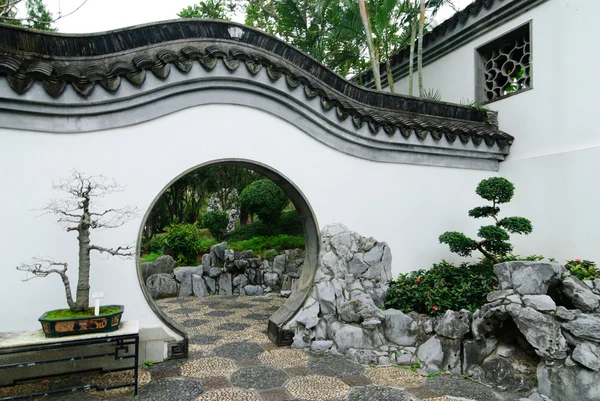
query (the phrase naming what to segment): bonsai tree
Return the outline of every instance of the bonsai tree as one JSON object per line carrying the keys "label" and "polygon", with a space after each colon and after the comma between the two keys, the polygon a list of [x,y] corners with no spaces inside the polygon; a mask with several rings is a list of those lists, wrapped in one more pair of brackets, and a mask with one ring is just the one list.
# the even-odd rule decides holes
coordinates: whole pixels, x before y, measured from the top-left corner
{"label": "bonsai tree", "polygon": [[279,186],[269,179],[263,179],[253,182],[243,189],[240,195],[240,200],[241,208],[252,214],[256,214],[268,227],[277,222],[283,210],[289,202],[289,200],[285,193]]}
{"label": "bonsai tree", "polygon": [[521,217],[506,217],[499,220],[498,215],[500,211],[498,205],[510,202],[514,194],[514,185],[503,177],[493,177],[480,182],[475,192],[484,199],[490,201],[492,205],[477,207],[469,211],[469,216],[476,218],[492,218],[496,224],[482,226],[478,232],[479,241],[472,239],[459,232],[446,232],[439,237],[439,241],[449,245],[450,251],[464,257],[470,257],[473,250],[478,250],[488,259],[495,263],[512,251],[512,245],[508,242],[510,238],[509,233],[526,235],[532,232],[532,224],[528,219]]}
{"label": "bonsai tree", "polygon": [[77,232],[79,258],[78,279],[75,298],[73,298],[69,278],[66,273],[69,265],[64,262],[35,258],[32,263],[19,265],[16,269],[30,273],[24,282],[37,277],[46,277],[53,273],[60,276],[64,285],[68,305],[72,312],[85,312],[89,307],[90,286],[89,282],[90,272],[90,256],[93,251],[109,254],[115,256],[129,257],[133,255],[132,246],[120,246],[116,248],[108,248],[92,244],[90,238],[91,230],[102,228],[115,228],[123,225],[137,214],[137,209],[129,206],[119,209],[107,209],[99,212],[92,208],[94,199],[122,190],[116,183],[101,176],[88,176],[74,170],[72,176],[59,181],[53,188],[67,193],[69,197],[52,201],[43,209],[49,214],[58,215],[58,222],[63,225],[67,232]]}

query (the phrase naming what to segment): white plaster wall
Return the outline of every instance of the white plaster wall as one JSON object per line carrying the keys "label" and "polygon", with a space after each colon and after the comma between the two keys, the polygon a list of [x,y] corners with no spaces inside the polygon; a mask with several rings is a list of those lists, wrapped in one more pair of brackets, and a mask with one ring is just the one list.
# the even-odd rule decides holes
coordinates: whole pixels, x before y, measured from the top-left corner
{"label": "white plaster wall", "polygon": [[[351,230],[389,242],[393,251],[393,274],[428,267],[444,258],[453,259],[446,246],[438,244],[437,236],[447,230],[465,230],[474,234],[477,225],[466,217],[467,210],[478,202],[473,190],[478,181],[493,174],[483,171],[378,163],[346,155],[324,145],[278,117],[256,109],[224,105],[211,105],[187,109],[153,121],[125,128],[81,134],[54,134],[0,129],[0,159],[3,165],[0,175],[0,186],[3,192],[0,198],[0,242],[4,251],[0,284],[0,331],[37,328],[36,318],[48,309],[65,307],[63,288],[58,276],[22,282],[25,273],[16,271],[15,266],[33,256],[49,257],[70,263],[72,281],[76,279],[77,246],[75,234],[63,232],[53,216],[41,216],[35,211],[62,194],[51,189],[52,180],[67,175],[73,167],[90,174],[101,174],[114,178],[125,187],[124,191],[103,199],[103,206],[116,207],[128,204],[138,206],[142,215],[157,195],[168,182],[185,170],[207,161],[224,158],[244,158],[267,164],[286,176],[301,189],[313,207],[320,228],[331,222],[344,222]],[[106,291],[106,303],[124,304],[126,308],[124,319],[139,319],[142,328],[161,325],[144,299],[137,280],[135,261],[93,255],[91,291]],[[103,246],[113,246],[135,242],[142,217],[120,228],[93,233],[92,241]]]}
{"label": "white plaster wall", "polygon": [[[534,233],[528,237],[514,236],[515,252],[522,255],[535,253],[557,258],[561,263],[567,259],[584,258],[600,262],[599,238],[596,223],[600,218],[597,206],[600,202],[600,192],[596,184],[600,165],[600,139],[594,117],[597,112],[597,67],[600,63],[600,54],[595,50],[593,38],[597,37],[595,19],[600,13],[600,0],[548,0],[424,67],[424,87],[439,89],[443,101],[456,102],[475,99],[475,55],[478,47],[531,20],[533,89],[489,104],[488,108],[499,112],[499,128],[515,137],[510,156],[500,164],[499,174],[514,182],[517,189],[514,201],[504,209],[508,212],[530,218],[534,225]],[[408,77],[397,81],[397,92],[408,93]]]}

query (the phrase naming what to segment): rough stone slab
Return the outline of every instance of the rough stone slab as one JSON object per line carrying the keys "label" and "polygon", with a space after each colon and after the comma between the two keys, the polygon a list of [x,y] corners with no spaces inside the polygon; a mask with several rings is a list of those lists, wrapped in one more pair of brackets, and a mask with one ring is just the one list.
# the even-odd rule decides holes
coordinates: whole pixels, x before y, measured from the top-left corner
{"label": "rough stone slab", "polygon": [[471,318],[471,313],[467,312],[459,312],[448,310],[442,316],[438,318],[435,327],[435,332],[439,335],[450,338],[456,339],[461,338],[465,335],[470,332]]}
{"label": "rough stone slab", "polygon": [[426,365],[433,364],[439,366],[443,359],[443,351],[441,342],[436,336],[432,336],[425,342],[418,347],[417,352],[417,357],[419,361]]}
{"label": "rough stone slab", "polygon": [[140,264],[140,268],[142,276],[143,282],[147,282],[149,277],[155,274],[172,274],[176,264],[175,260],[171,256],[165,255],[152,262],[144,263]]}
{"label": "rough stone slab", "polygon": [[596,342],[600,342],[600,314],[581,314],[571,321],[563,324],[563,327],[569,331],[574,336],[579,338]]}
{"label": "rough stone slab", "polygon": [[318,316],[319,312],[319,303],[313,297],[309,297],[305,303],[303,307],[296,317],[296,322],[303,324],[305,328],[310,329],[316,326],[319,320]]}
{"label": "rough stone slab", "polygon": [[410,346],[415,343],[418,332],[418,323],[402,312],[394,309],[388,309],[383,312],[385,317],[383,325],[385,335],[387,339],[399,345]]}
{"label": "rough stone slab", "polygon": [[576,361],[587,368],[597,372],[600,371],[600,347],[597,345],[589,343],[583,343],[578,345],[577,345],[572,354],[572,359]]}
{"label": "rough stone slab", "polygon": [[462,365],[463,373],[469,375],[471,367],[481,365],[486,358],[495,350],[499,342],[493,338],[488,338],[481,340],[463,340],[463,361]]}
{"label": "rough stone slab", "polygon": [[520,331],[525,337],[529,344],[535,348],[537,354],[543,357],[550,357],[556,359],[562,359],[566,358],[568,349],[566,341],[560,330],[560,324],[550,316],[539,312],[534,309],[529,307],[521,308],[516,306],[512,308],[506,307]]}
{"label": "rough stone slab", "polygon": [[321,309],[321,313],[325,315],[330,314],[335,314],[337,310],[336,305],[336,298],[334,284],[330,281],[325,281],[316,284],[318,300]]}
{"label": "rough stone slab", "polygon": [[317,352],[325,352],[329,350],[332,346],[333,345],[333,341],[327,340],[316,340],[318,341],[313,341],[311,345],[311,350]]}
{"label": "rough stone slab", "polygon": [[581,401],[595,401],[600,400],[600,373],[576,366],[570,367],[558,365],[548,366],[542,362],[538,367],[537,375],[538,383],[538,392],[542,395],[547,396],[556,401],[566,400]]}
{"label": "rough stone slab", "polygon": [[547,294],[549,284],[554,281],[559,280],[565,269],[560,264],[553,262],[520,262],[514,261],[501,263],[494,266],[494,272],[498,278],[500,290],[514,289],[518,294],[525,295],[543,295]]}
{"label": "rough stone slab", "polygon": [[522,299],[526,307],[531,307],[539,311],[544,312],[552,312],[556,310],[556,305],[550,296],[546,295],[523,295]]}
{"label": "rough stone slab", "polygon": [[193,267],[187,266],[185,267],[179,267],[174,269],[173,273],[175,277],[180,283],[180,289],[179,296],[193,296],[192,280],[191,276],[194,274],[202,276],[203,272],[202,266]]}
{"label": "rough stone slab", "polygon": [[148,291],[153,299],[157,299],[169,297],[174,297],[178,296],[180,288],[180,284],[176,281],[172,274],[160,273],[149,276],[146,282],[146,287]]}
{"label": "rough stone slab", "polygon": [[334,341],[339,351],[344,353],[351,348],[365,350],[373,350],[384,344],[382,339],[370,330],[366,330],[358,326],[348,324],[344,324],[333,320],[328,326],[327,331],[328,337]]}
{"label": "rough stone slab", "polygon": [[219,295],[232,295],[232,281],[231,274],[229,273],[222,273],[219,277]]}
{"label": "rough stone slab", "polygon": [[195,296],[200,297],[206,296],[210,294],[203,279],[201,275],[192,274],[192,282],[193,292]]}
{"label": "rough stone slab", "polygon": [[573,303],[573,305],[585,312],[592,312],[599,308],[600,304],[600,296],[594,294],[588,286],[580,280],[573,276],[569,276],[563,280],[563,289],[564,293]]}

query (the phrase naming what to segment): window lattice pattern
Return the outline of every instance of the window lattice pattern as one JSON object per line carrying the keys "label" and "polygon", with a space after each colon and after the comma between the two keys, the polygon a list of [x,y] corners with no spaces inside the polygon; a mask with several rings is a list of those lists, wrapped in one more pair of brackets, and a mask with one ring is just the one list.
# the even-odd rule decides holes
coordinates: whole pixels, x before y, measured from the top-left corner
{"label": "window lattice pattern", "polygon": [[484,91],[484,97],[486,101],[490,101],[498,99],[512,93],[520,91],[531,87],[530,42],[529,31],[522,36],[501,41],[498,46],[486,50],[483,56],[485,76]]}

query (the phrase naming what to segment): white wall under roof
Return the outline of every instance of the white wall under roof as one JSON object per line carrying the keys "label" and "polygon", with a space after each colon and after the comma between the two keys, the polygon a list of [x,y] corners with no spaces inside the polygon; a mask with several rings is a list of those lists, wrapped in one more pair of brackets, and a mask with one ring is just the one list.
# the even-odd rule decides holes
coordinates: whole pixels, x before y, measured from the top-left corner
{"label": "white wall under roof", "polygon": [[[475,232],[477,225],[466,216],[467,210],[478,202],[473,190],[478,181],[494,174],[487,171],[481,171],[372,162],[347,155],[324,145],[280,118],[259,110],[237,106],[212,105],[191,108],[145,123],[119,129],[78,134],[56,134],[0,129],[0,158],[3,164],[0,180],[4,195],[0,199],[0,241],[4,250],[0,291],[2,295],[0,331],[37,328],[36,318],[48,309],[66,307],[62,284],[57,276],[23,283],[24,273],[15,270],[15,265],[35,255],[69,262],[72,281],[76,279],[77,245],[76,234],[63,232],[52,215],[41,216],[35,211],[62,194],[51,189],[52,181],[68,174],[70,169],[113,177],[125,187],[125,191],[102,199],[105,207],[116,207],[128,204],[138,206],[143,214],[157,195],[168,182],[184,171],[199,164],[222,158],[241,158],[259,161],[279,171],[299,187],[313,207],[319,226],[341,221],[352,230],[388,242],[392,248],[394,274],[428,267],[444,258],[453,258],[445,246],[438,243],[438,236],[449,228]],[[92,262],[91,291],[105,291],[105,302],[126,305],[125,319],[139,319],[143,327],[159,326],[159,322],[147,305],[139,287],[134,261],[94,254]],[[100,231],[92,233],[92,242],[108,247],[135,242],[142,218],[118,229]]]}
{"label": "white wall under roof", "polygon": [[[597,69],[600,64],[600,55],[593,46],[593,38],[597,36],[596,18],[600,13],[600,2],[593,0],[561,0],[545,2],[424,67],[424,87],[437,89],[442,93],[442,100],[452,102],[475,98],[475,57],[477,48],[523,24],[532,21],[532,65],[533,89],[487,104],[490,109],[499,111],[499,128],[516,137],[508,159],[500,164],[499,174],[511,180],[516,185],[516,196],[512,203],[503,208],[505,212],[531,218],[535,231],[528,237],[515,238],[515,252],[522,255],[543,254],[563,262],[567,259],[584,258],[600,262],[600,231],[597,226],[599,219],[600,189],[597,184],[600,171],[600,137],[595,119],[597,111]],[[398,93],[408,93],[408,78],[404,78],[395,83]]]}

